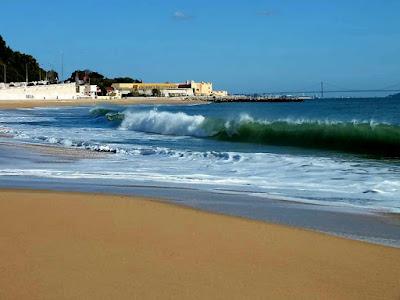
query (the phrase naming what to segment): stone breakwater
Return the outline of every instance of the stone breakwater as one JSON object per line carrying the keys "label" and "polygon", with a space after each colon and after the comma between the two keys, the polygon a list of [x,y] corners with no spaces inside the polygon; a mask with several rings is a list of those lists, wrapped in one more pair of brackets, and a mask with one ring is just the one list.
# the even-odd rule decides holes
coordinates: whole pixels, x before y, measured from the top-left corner
{"label": "stone breakwater", "polygon": [[218,103],[228,103],[232,102],[243,103],[260,103],[264,102],[266,103],[271,102],[269,103],[290,102],[303,102],[306,98],[302,97],[282,96],[260,96],[258,97],[242,95],[235,96],[237,95],[233,96],[215,97],[216,96],[202,97],[200,96],[187,98],[185,99],[196,100],[201,100],[209,102]]}

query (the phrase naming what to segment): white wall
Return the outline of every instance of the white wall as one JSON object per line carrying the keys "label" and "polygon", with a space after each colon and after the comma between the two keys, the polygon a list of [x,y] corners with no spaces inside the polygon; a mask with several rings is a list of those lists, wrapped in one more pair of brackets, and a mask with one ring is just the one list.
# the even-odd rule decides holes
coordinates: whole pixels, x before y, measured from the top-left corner
{"label": "white wall", "polygon": [[190,89],[179,88],[177,89],[163,89],[160,91],[162,96],[166,97],[181,96],[185,97],[186,96],[194,96],[193,89],[189,88]]}
{"label": "white wall", "polygon": [[68,83],[66,84],[42,85],[34,86],[20,87],[0,88],[0,100],[28,100],[59,99],[76,99],[79,95],[76,91],[76,83]]}

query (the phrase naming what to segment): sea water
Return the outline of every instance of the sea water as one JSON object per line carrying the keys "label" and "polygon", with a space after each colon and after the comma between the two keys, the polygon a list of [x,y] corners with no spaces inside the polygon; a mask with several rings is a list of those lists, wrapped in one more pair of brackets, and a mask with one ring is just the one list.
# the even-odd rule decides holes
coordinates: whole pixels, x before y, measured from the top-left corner
{"label": "sea water", "polygon": [[81,180],[126,184],[138,184],[188,188],[217,193],[221,192],[323,205],[331,207],[348,207],[372,211],[400,213],[400,101],[387,98],[367,99],[327,99],[311,100],[300,103],[235,103],[192,105],[152,105],[40,108],[6,110],[0,111],[0,132],[13,137],[0,137],[5,142],[51,145],[66,148],[75,148],[108,153],[91,159],[83,158],[66,162],[42,161],[14,159],[10,156],[0,160],[0,179],[25,177],[39,179]]}

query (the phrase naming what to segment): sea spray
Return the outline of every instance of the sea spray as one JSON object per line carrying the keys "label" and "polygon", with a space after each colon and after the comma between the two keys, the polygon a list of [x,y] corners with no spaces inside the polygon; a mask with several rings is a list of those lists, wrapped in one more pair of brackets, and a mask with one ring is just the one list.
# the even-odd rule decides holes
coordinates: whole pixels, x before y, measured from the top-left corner
{"label": "sea spray", "polygon": [[142,111],[136,112],[126,111],[125,114],[119,129],[140,131],[149,133],[153,133],[171,135],[183,135],[201,137],[209,136],[209,133],[202,127],[205,121],[205,116],[199,115],[191,116],[182,112],[175,113],[167,112],[160,112],[154,109],[149,111]]}

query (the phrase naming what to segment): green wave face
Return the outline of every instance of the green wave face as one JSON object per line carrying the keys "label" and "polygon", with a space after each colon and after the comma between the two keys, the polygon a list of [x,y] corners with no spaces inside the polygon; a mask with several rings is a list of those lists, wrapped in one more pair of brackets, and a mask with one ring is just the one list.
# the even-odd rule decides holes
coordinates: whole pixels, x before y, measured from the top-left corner
{"label": "green wave face", "polygon": [[109,113],[118,113],[118,111],[113,109],[97,107],[90,110],[90,114],[93,116],[104,116]]}
{"label": "green wave face", "polygon": [[111,112],[109,112],[105,114],[105,118],[106,116],[107,120],[112,121],[117,121],[122,122],[124,120],[125,116],[123,113],[115,112],[117,113]]}
{"label": "green wave face", "polygon": [[258,122],[257,121],[234,124],[231,129],[219,131],[214,137],[220,140],[238,142],[256,143],[269,145],[292,146],[332,150],[336,150],[355,153],[359,153],[391,157],[400,157],[400,127],[395,125],[360,123],[338,123],[316,122],[307,121],[298,123],[283,121],[279,121],[268,123]]}
{"label": "green wave face", "polygon": [[[387,124],[367,122],[335,122],[304,120],[300,121],[282,120],[268,122],[255,120],[250,117],[231,120],[208,118],[200,116],[204,120],[200,122],[191,122],[191,120],[200,117],[183,114],[184,120],[182,118],[182,113],[166,113],[153,111],[134,113],[124,112],[103,108],[97,108],[90,111],[93,116],[104,116],[107,120],[121,125],[126,121],[132,121],[135,126],[130,128],[131,130],[163,134],[180,135],[190,135],[203,138],[211,138],[224,141],[239,142],[279,146],[290,146],[315,149],[320,149],[370,155],[378,157],[400,158],[400,126]],[[167,133],[162,129],[167,127],[175,128]]]}
{"label": "green wave face", "polygon": [[120,122],[124,120],[124,113],[120,112],[117,110],[110,109],[106,108],[94,108],[90,110],[90,114],[93,116],[98,117],[104,117],[109,121],[120,121]]}

